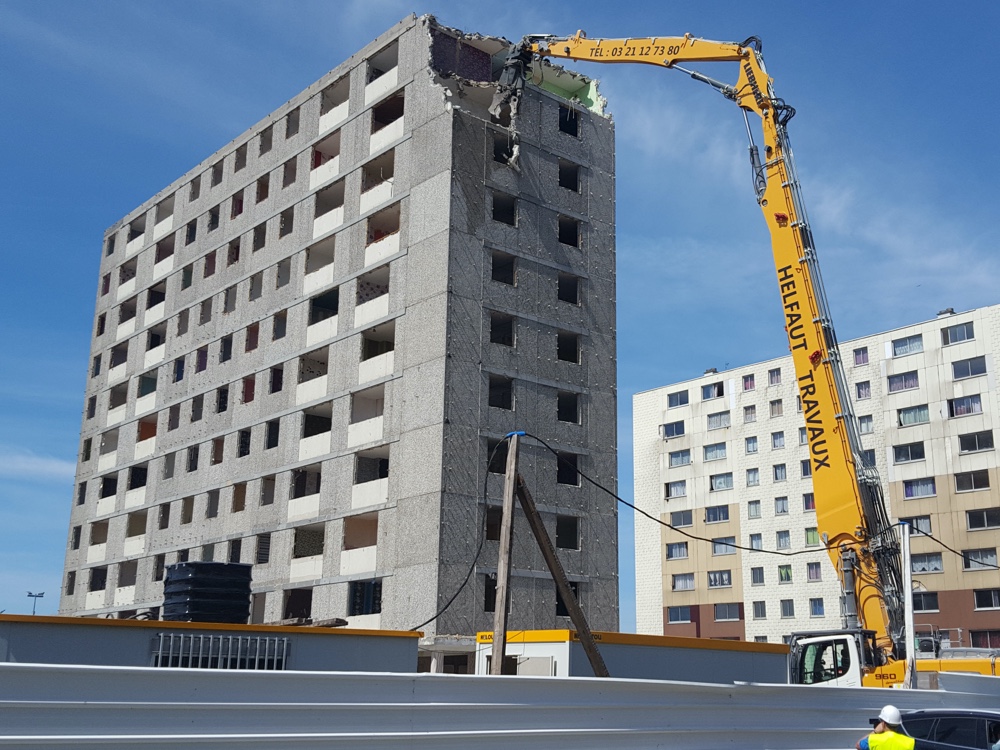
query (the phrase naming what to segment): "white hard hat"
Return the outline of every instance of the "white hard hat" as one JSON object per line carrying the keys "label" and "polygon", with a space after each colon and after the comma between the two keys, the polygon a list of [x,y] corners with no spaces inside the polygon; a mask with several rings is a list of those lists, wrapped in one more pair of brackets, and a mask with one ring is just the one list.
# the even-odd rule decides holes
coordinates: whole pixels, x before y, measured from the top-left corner
{"label": "white hard hat", "polygon": [[887,705],[882,708],[878,718],[887,724],[894,725],[901,725],[901,715],[899,710],[893,705]]}

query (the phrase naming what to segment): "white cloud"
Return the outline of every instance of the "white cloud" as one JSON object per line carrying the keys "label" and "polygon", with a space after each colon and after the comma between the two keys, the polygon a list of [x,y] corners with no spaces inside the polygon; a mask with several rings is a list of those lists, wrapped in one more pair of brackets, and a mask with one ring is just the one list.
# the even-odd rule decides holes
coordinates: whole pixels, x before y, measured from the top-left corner
{"label": "white cloud", "polygon": [[74,477],[76,466],[74,462],[49,456],[38,455],[31,452],[0,445],[0,477],[38,482],[64,482]]}

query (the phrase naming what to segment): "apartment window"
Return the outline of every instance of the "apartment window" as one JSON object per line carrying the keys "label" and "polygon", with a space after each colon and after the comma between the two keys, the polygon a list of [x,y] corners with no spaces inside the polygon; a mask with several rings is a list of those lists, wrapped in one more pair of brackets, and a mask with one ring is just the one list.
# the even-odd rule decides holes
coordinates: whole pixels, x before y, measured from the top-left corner
{"label": "apartment window", "polygon": [[512,226],[517,226],[517,198],[513,196],[495,191],[492,194],[492,219],[499,222]]}
{"label": "apartment window", "polygon": [[810,459],[802,459],[800,462],[800,474],[802,478],[808,478],[812,476],[812,467]]}
{"label": "apartment window", "polygon": [[[253,228],[251,246],[254,253],[264,248],[266,241],[266,223],[262,223]],[[254,299],[253,295],[251,295],[251,299]]]}
{"label": "apartment window", "polygon": [[731,472],[714,475],[710,475],[710,491],[716,491],[731,490],[733,487],[733,476]]}
{"label": "apartment window", "polygon": [[267,422],[265,425],[265,441],[264,446],[265,450],[278,447],[280,434],[280,419],[276,419]]}
{"label": "apartment window", "polygon": [[743,392],[755,390],[755,374],[747,374],[742,377]]}
{"label": "apartment window", "polygon": [[810,617],[823,617],[825,613],[824,601],[823,598],[810,598],[809,602],[810,604]]}
{"label": "apartment window", "polygon": [[783,405],[781,399],[771,400],[769,405],[770,413],[770,417],[773,418],[779,417],[783,415]]}
{"label": "apartment window", "polygon": [[670,526],[677,528],[685,527],[689,527],[693,525],[693,510],[682,510],[680,511],[674,511],[670,513]]}
{"label": "apartment window", "polygon": [[231,207],[230,218],[234,219],[243,213],[244,207],[243,191],[241,189],[231,197]]}
{"label": "apartment window", "polygon": [[740,604],[735,603],[718,603],[714,605],[714,617],[715,621],[737,621],[741,619],[740,614]]}
{"label": "apartment window", "polygon": [[747,503],[748,518],[759,518],[761,515],[761,504],[759,500],[752,500]]}
{"label": "apartment window", "polygon": [[795,616],[794,600],[788,599],[780,600],[781,618],[794,618]]}
{"label": "apartment window", "polygon": [[199,307],[199,325],[204,325],[211,321],[212,317],[212,298],[207,299],[202,301]]}
{"label": "apartment window", "polygon": [[899,518],[900,522],[909,526],[912,534],[931,534],[931,521],[930,516],[915,516],[917,517]]}
{"label": "apartment window", "polygon": [[580,424],[580,394],[569,392],[557,392],[557,419],[560,421],[575,424]]}
{"label": "apartment window", "polygon": [[899,409],[897,413],[899,426],[902,427],[929,422],[929,410],[927,404],[917,406]]}
{"label": "apartment window", "polygon": [[707,506],[705,509],[705,523],[714,523],[725,522],[729,520],[729,505],[718,505],[716,506]]}
{"label": "apartment window", "polygon": [[974,570],[988,568],[997,569],[997,557],[996,548],[982,548],[984,549],[962,550],[963,562],[963,568],[966,570]]}
{"label": "apartment window", "polygon": [[689,404],[689,394],[687,390],[677,392],[668,394],[668,408],[680,407]]}
{"label": "apartment window", "polygon": [[229,398],[229,386],[221,386],[216,391],[216,413],[223,413],[228,410]]}
{"label": "apartment window", "polygon": [[273,316],[272,331],[272,341],[276,341],[279,340],[285,336],[287,331],[287,311],[279,311]]}
{"label": "apartment window", "polygon": [[792,581],[792,567],[790,564],[778,565],[778,578],[780,584],[791,583]]}
{"label": "apartment window", "polygon": [[953,375],[953,379],[957,380],[982,375],[986,373],[986,365],[984,356],[980,356],[972,358],[956,361],[952,363]]}
{"label": "apartment window", "polygon": [[751,423],[756,421],[756,405],[749,405],[744,407],[744,423]]}
{"label": "apartment window", "polygon": [[702,386],[702,400],[711,400],[716,398],[720,398],[724,396],[724,383],[720,381],[715,383],[707,384]]}
{"label": "apartment window", "polygon": [[762,534],[758,533],[754,533],[749,535],[749,545],[751,549],[758,550],[763,550]]}
{"label": "apartment window", "polygon": [[108,570],[106,566],[90,568],[90,577],[88,591],[102,591],[106,590],[107,584],[107,576]]}
{"label": "apartment window", "polygon": [[874,431],[873,415],[864,415],[858,417],[859,432],[862,434],[872,434]]}
{"label": "apartment window", "polygon": [[568,216],[560,215],[557,218],[557,225],[558,229],[557,233],[558,241],[562,244],[579,248],[581,245],[581,233],[582,223],[578,220]]}
{"label": "apartment window", "polygon": [[676,467],[691,464],[690,449],[679,450],[668,453],[668,467]]}
{"label": "apartment window", "polygon": [[930,573],[943,572],[943,567],[942,554],[938,552],[933,553],[913,553],[911,556],[911,569],[913,573]]}
{"label": "apartment window", "polygon": [[285,138],[288,139],[299,133],[300,112],[299,108],[295,108],[286,115],[285,122]]}
{"label": "apartment window", "polygon": [[578,516],[558,515],[556,518],[556,526],[555,543],[557,548],[580,550],[580,537],[579,520]]}
{"label": "apartment window", "polygon": [[223,175],[223,162],[221,161],[213,165],[212,164],[210,175],[210,185],[213,187],[221,183]]}
{"label": "apartment window", "polygon": [[688,542],[677,542],[675,543],[668,543],[666,546],[666,560],[684,559],[688,558]]}
{"label": "apartment window", "polygon": [[936,493],[935,479],[931,477],[904,481],[904,498],[909,499],[934,496]]}
{"label": "apartment window", "polygon": [[216,230],[220,226],[221,204],[210,209],[208,213],[208,218],[207,227],[209,232]]}
{"label": "apartment window", "polygon": [[1000,608],[1000,589],[982,589],[974,591],[975,609],[996,609]]}
{"label": "apartment window", "polygon": [[772,449],[781,449],[785,447],[784,433],[782,430],[777,432],[772,432],[771,435]]}
{"label": "apartment window", "polygon": [[491,279],[496,282],[514,286],[516,283],[516,260],[515,256],[499,251],[492,251],[491,256]]}
{"label": "apartment window", "polygon": [[273,474],[262,478],[261,482],[260,495],[259,501],[261,506],[266,506],[274,504],[276,482],[276,478]]}
{"label": "apartment window", "polygon": [[787,471],[786,464],[777,464],[772,466],[773,472],[773,481],[778,482],[785,481],[787,477]]}
{"label": "apartment window", "polygon": [[726,428],[730,426],[730,411],[718,412],[720,413],[709,414],[707,417],[707,430],[714,430]]}
{"label": "apartment window", "polygon": [[974,325],[972,321],[948,327],[942,329],[942,344],[946,346],[960,342],[974,339]]}
{"label": "apartment window", "polygon": [[668,608],[668,624],[687,623],[691,622],[690,606],[672,606]]}
{"label": "apartment window", "polygon": [[243,512],[246,507],[246,490],[247,486],[245,482],[233,484],[233,488],[231,508],[233,513]]}
{"label": "apartment window", "polygon": [[855,384],[856,396],[857,400],[871,399],[871,388],[870,381],[861,381]]}
{"label": "apartment window", "polygon": [[284,370],[283,366],[275,366],[270,369],[269,386],[269,393],[273,394],[279,392],[283,389],[283,376]]}
{"label": "apartment window", "polygon": [[857,366],[867,365],[869,362],[868,347],[861,347],[853,350],[854,365]]}
{"label": "apartment window", "polygon": [[822,581],[822,570],[821,563],[817,562],[808,562],[806,567],[807,569],[807,581],[812,582]]}
{"label": "apartment window", "polygon": [[783,515],[789,513],[788,498],[783,496],[774,498],[774,509],[775,515]]}
{"label": "apartment window", "polygon": [[255,564],[268,564],[270,559],[271,541],[271,533],[265,533],[256,535]]}
{"label": "apartment window", "polygon": [[579,137],[579,118],[577,110],[560,104],[559,109],[559,131],[574,137]]}
{"label": "apartment window", "polygon": [[250,455],[251,442],[251,430],[247,429],[238,431],[237,452],[237,457],[243,457]]}
{"label": "apartment window", "polygon": [[808,442],[808,438],[807,431],[805,427],[800,427],[798,433],[798,444],[801,446],[805,446]]}
{"label": "apartment window", "polygon": [[662,431],[662,435],[665,439],[677,437],[681,436],[685,434],[684,424],[683,420],[673,422],[664,424],[661,429]]}
{"label": "apartment window", "polygon": [[726,443],[717,443],[715,444],[707,445],[703,447],[704,459],[705,462],[724,459],[726,458]]}
{"label": "apartment window", "polygon": [[753,618],[756,620],[761,620],[766,619],[766,601],[753,601]]}
{"label": "apartment window", "polygon": [[207,493],[206,510],[206,518],[214,518],[218,517],[219,509],[220,491],[216,489],[217,490],[211,490]]}
{"label": "apartment window", "polygon": [[197,470],[198,466],[199,450],[199,446],[195,445],[188,448],[187,451],[187,472],[191,473]]}
{"label": "apartment window", "polygon": [[875,468],[876,466],[876,460],[875,453],[874,449],[867,449],[863,450],[861,456],[863,465],[868,467]]}
{"label": "apartment window", "polygon": [[556,352],[557,352],[557,360],[579,364],[581,355],[581,340],[580,335],[566,332],[557,332]]}
{"label": "apartment window", "polygon": [[556,479],[558,484],[575,486],[579,486],[578,462],[579,456],[576,454],[565,452],[557,452],[557,472]]}
{"label": "apartment window", "polygon": [[251,375],[242,379],[242,401],[244,404],[253,402],[255,395],[255,376]]}
{"label": "apartment window", "polygon": [[[712,539],[712,552],[713,556],[729,555],[736,554],[735,539],[734,535],[728,537],[716,538]],[[728,508],[726,508],[727,513],[728,518]]]}
{"label": "apartment window", "polygon": [[994,449],[994,441],[991,429],[986,431],[959,435],[959,441],[960,453],[969,453],[990,450]]}
{"label": "apartment window", "polygon": [[87,488],[87,482],[85,481],[79,483],[77,489],[77,505],[81,505],[85,504],[86,500]]}
{"label": "apartment window", "polygon": [[911,389],[915,389],[919,387],[918,375],[917,371],[912,371],[888,376],[888,389],[889,393],[893,393]]}
{"label": "apartment window", "polygon": [[956,473],[955,476],[957,492],[965,492],[982,490],[990,488],[990,483],[988,470],[978,470],[976,471]]}
{"label": "apartment window", "polygon": [[746,470],[746,486],[748,487],[759,486],[760,482],[759,472],[759,468],[751,468]]}
{"label": "apartment window", "polygon": [[754,454],[758,452],[758,441],[756,436],[745,437],[745,452],[748,454]]}
{"label": "apartment window", "polygon": [[915,443],[893,446],[894,458],[894,463],[901,463],[921,460],[925,459],[924,442],[917,442]]}
{"label": "apartment window", "polygon": [[918,591],[913,593],[913,607],[915,612],[935,612],[939,611],[938,596],[937,592],[922,592]]}
{"label": "apartment window", "polygon": [[780,550],[783,549],[789,549],[791,545],[790,542],[790,532],[787,530],[780,530],[776,532],[776,548]]}
{"label": "apartment window", "polygon": [[982,509],[966,511],[968,528],[970,530],[975,530],[996,528],[1000,528],[1000,508],[988,508]]}
{"label": "apartment window", "polygon": [[297,167],[296,158],[292,158],[284,163],[282,169],[282,187],[286,188],[295,183],[297,176]]}
{"label": "apartment window", "polygon": [[781,368],[775,368],[768,371],[768,386],[776,386],[781,384]]}
{"label": "apartment window", "polygon": [[923,351],[922,334],[917,334],[912,336],[897,339],[892,341],[892,349],[893,357],[898,357],[918,353]]}
{"label": "apartment window", "polygon": [[732,586],[732,579],[731,570],[719,570],[717,571],[710,571],[707,573],[708,583],[708,588],[723,588]]}
{"label": "apartment window", "polygon": [[490,312],[490,342],[493,343],[513,347],[515,343],[514,320],[512,316],[496,312]]}
{"label": "apartment window", "polygon": [[195,372],[198,373],[205,371],[207,369],[208,357],[208,346],[202,346],[196,352],[196,367]]}
{"label": "apartment window", "polygon": [[807,527],[805,530],[805,546],[819,546],[820,540],[817,527]]}
{"label": "apartment window", "polygon": [[981,395],[977,394],[975,395],[962,397],[948,400],[948,410],[950,418],[965,416],[972,414],[982,413]]}
{"label": "apartment window", "polygon": [[686,480],[679,480],[677,481],[667,483],[665,487],[665,496],[667,500],[686,496]]}

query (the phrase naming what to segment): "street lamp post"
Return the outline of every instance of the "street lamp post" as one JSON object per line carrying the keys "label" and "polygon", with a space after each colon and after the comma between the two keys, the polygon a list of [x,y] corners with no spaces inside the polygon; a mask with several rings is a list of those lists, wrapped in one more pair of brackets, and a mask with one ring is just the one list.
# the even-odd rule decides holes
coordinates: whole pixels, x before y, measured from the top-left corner
{"label": "street lamp post", "polygon": [[44,592],[36,593],[29,592],[27,592],[27,596],[33,599],[32,615],[35,616],[36,612],[37,599],[44,597]]}

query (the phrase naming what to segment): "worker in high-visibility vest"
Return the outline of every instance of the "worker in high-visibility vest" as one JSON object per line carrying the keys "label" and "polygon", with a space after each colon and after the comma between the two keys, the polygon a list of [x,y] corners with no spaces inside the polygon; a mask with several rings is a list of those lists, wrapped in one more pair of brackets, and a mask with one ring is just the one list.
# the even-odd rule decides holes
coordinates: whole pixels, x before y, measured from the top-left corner
{"label": "worker in high-visibility vest", "polygon": [[874,727],[873,732],[860,740],[857,744],[857,750],[914,750],[915,740],[902,732],[901,727],[902,721],[900,711],[894,706],[886,704],[882,709],[877,719],[872,720]]}

